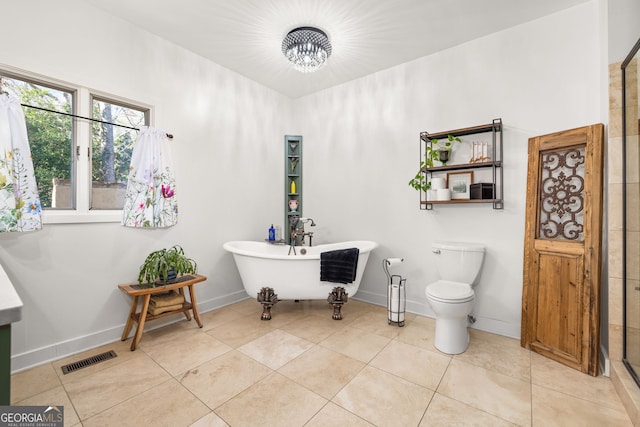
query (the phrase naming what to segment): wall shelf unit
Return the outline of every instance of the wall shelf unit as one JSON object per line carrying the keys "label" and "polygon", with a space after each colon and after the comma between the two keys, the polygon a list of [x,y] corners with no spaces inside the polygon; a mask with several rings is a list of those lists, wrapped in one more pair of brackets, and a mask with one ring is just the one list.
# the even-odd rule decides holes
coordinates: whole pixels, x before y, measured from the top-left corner
{"label": "wall shelf unit", "polygon": [[[424,167],[420,170],[425,176],[426,182],[431,182],[432,178],[439,177],[448,178],[449,174],[468,172],[472,180],[469,184],[483,183],[491,186],[492,198],[469,198],[446,200],[441,200],[434,199],[435,195],[430,197],[426,192],[420,190],[420,210],[432,210],[434,205],[491,203],[494,209],[503,209],[503,154],[502,121],[499,117],[488,124],[434,133],[420,132],[420,159],[422,163],[426,159],[427,147],[431,148],[434,140],[447,139],[449,135],[460,138],[460,143],[454,142],[454,147],[449,160],[445,166],[437,160],[433,160],[433,167]],[[478,147],[482,156],[476,156]],[[450,188],[450,182],[446,184]]]}
{"label": "wall shelf unit", "polygon": [[302,161],[302,136],[285,135],[285,187],[284,191],[285,197],[285,205],[284,210],[285,214],[283,235],[286,243],[290,245],[290,226],[292,217],[302,217],[303,205],[302,192],[303,188]]}

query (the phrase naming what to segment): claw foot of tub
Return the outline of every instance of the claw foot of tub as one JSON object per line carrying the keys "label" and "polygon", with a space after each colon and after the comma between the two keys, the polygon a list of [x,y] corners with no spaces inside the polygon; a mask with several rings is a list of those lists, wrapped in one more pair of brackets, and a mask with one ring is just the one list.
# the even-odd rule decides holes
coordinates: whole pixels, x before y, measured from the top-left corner
{"label": "claw foot of tub", "polygon": [[334,287],[332,291],[329,295],[327,301],[332,305],[334,310],[332,317],[335,320],[342,320],[342,316],[341,311],[342,305],[348,301],[348,295],[346,292],[344,287]]}
{"label": "claw foot of tub", "polygon": [[277,295],[273,289],[268,287],[263,287],[260,291],[257,296],[257,301],[263,305],[263,311],[261,316],[261,320],[271,320],[271,310],[272,306],[276,304],[279,300],[278,301]]}

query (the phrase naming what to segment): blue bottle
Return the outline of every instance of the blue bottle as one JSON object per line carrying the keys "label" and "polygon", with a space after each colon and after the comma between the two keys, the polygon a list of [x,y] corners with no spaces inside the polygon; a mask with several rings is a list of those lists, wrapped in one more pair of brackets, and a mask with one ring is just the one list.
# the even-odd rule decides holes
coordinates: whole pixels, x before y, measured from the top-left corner
{"label": "blue bottle", "polygon": [[271,241],[275,241],[275,229],[273,225],[274,224],[272,224],[268,231],[268,240]]}

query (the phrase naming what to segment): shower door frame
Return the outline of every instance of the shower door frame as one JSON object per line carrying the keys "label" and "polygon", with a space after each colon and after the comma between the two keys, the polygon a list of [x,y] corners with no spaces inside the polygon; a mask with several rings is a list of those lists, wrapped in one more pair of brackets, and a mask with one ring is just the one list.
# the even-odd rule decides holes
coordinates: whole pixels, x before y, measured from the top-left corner
{"label": "shower door frame", "polygon": [[[638,387],[640,387],[640,377],[627,357],[627,300],[628,302],[627,291],[628,287],[627,280],[627,185],[627,137],[626,72],[626,68],[640,50],[640,39],[639,39],[621,65],[622,83],[622,151],[623,155],[622,168],[622,176],[623,180],[622,193],[623,240],[622,251],[622,261],[623,290],[622,294],[623,300],[623,354],[622,361],[628,371]],[[636,326],[640,329],[640,325]]]}

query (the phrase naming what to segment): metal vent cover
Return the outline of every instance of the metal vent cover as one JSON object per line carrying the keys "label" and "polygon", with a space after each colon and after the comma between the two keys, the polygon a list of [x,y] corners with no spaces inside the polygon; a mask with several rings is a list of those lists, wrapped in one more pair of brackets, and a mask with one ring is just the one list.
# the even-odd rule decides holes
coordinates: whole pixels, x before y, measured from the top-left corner
{"label": "metal vent cover", "polygon": [[65,365],[61,367],[62,371],[65,375],[83,368],[94,365],[101,362],[117,357],[117,355],[114,350],[110,350],[110,351],[89,357],[85,359],[69,364]]}

